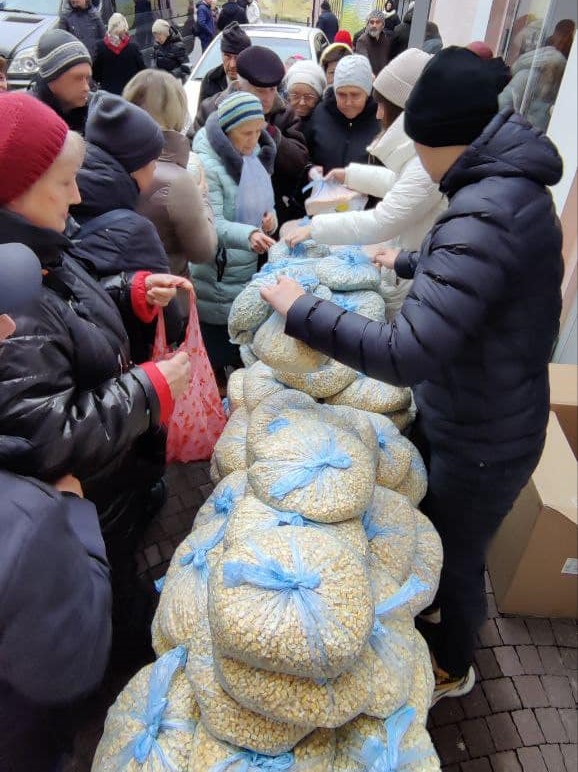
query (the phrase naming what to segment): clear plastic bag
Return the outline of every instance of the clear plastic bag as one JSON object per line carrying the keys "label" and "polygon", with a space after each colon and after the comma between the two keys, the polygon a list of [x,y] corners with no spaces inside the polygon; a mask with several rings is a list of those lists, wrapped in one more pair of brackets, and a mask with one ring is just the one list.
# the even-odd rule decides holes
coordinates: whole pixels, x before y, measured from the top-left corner
{"label": "clear plastic bag", "polygon": [[249,543],[230,548],[209,580],[209,620],[212,634],[221,654],[258,668],[310,678],[333,678],[351,668],[366,644],[373,625],[372,593],[366,563],[351,549],[321,530],[287,527],[270,530],[253,537]]}
{"label": "clear plastic bag", "polygon": [[315,372],[305,373],[297,373],[275,370],[274,375],[277,381],[292,389],[300,390],[316,399],[324,399],[340,392],[356,379],[357,375],[356,371],[331,359],[319,366]]}
{"label": "clear plastic bag", "polygon": [[223,690],[217,680],[214,665],[211,640],[204,632],[206,626],[201,626],[192,637],[186,667],[186,675],[198,704],[203,724],[212,735],[220,740],[260,754],[273,755],[279,754],[292,750],[298,742],[312,732],[315,727],[306,728],[292,724],[273,721],[242,707]]}
{"label": "clear plastic bag", "polygon": [[316,351],[304,343],[285,334],[285,318],[275,312],[256,332],[252,344],[253,350],[260,360],[274,369],[278,369],[282,367],[285,371],[303,373],[316,371],[322,365],[328,361],[328,357],[320,352]]}
{"label": "clear plastic bag", "polygon": [[244,380],[246,373],[246,368],[239,368],[230,374],[227,384],[227,399],[231,414],[239,407],[245,407],[244,398]]}
{"label": "clear plastic bag", "polygon": [[326,257],[330,252],[329,246],[324,244],[319,244],[313,240],[307,240],[293,247],[289,247],[282,236],[279,241],[268,251],[268,260],[269,264],[274,265],[280,264],[288,265],[290,260],[301,259],[318,259]]}
{"label": "clear plastic bag", "polygon": [[241,359],[245,367],[248,368],[259,361],[257,356],[254,353],[251,345],[249,343],[245,344],[242,344],[239,351]]}
{"label": "clear plastic bag", "polygon": [[208,577],[223,552],[222,544],[226,526],[226,521],[214,521],[194,529],[176,549],[166,574],[155,617],[159,632],[163,639],[174,646],[187,643],[196,627],[206,618]]}
{"label": "clear plastic bag", "polygon": [[406,438],[400,438],[406,445],[411,455],[411,460],[409,468],[405,476],[399,484],[395,488],[397,492],[406,496],[416,508],[426,495],[428,485],[427,472],[424,462],[417,448]]}
{"label": "clear plastic bag", "polygon": [[321,522],[339,522],[360,515],[367,507],[373,494],[377,457],[352,433],[324,423],[312,409],[311,414],[288,418],[282,415],[270,422],[257,438],[253,431],[253,421],[258,411],[253,412],[248,438],[250,445],[247,449],[248,459],[253,460],[248,470],[248,479],[255,494],[264,502],[277,509],[302,513],[304,517]]}
{"label": "clear plastic bag", "polygon": [[377,290],[380,283],[380,274],[378,269],[371,261],[369,257],[360,247],[348,246],[333,251],[330,256],[318,262],[317,269],[317,275],[322,285],[326,286],[333,291],[342,292],[357,290]]}
{"label": "clear plastic bag", "polygon": [[239,408],[230,417],[221,436],[215,446],[212,461],[215,465],[219,475],[220,480],[234,472],[246,469],[246,455],[245,451],[247,434],[248,414],[246,408]]}
{"label": "clear plastic bag", "polygon": [[191,689],[183,673],[187,650],[183,646],[169,651],[152,664],[145,667],[136,674],[119,695],[108,713],[102,737],[96,750],[91,772],[172,772],[186,769],[191,751],[194,733],[199,715]]}
{"label": "clear plastic bag", "polygon": [[363,524],[359,518],[354,518],[334,524],[321,524],[306,518],[295,512],[285,512],[271,508],[249,492],[237,506],[233,515],[228,522],[223,544],[226,549],[235,545],[244,543],[255,534],[265,531],[272,528],[289,526],[321,529],[358,552],[361,556],[366,557],[369,547]]}
{"label": "clear plastic bag", "polygon": [[358,715],[367,707],[371,698],[373,673],[373,658],[367,649],[350,669],[335,679],[311,679],[254,668],[238,661],[215,654],[216,671],[221,685],[234,699],[245,707],[275,720],[327,728],[335,728]]}
{"label": "clear plastic bag", "polygon": [[264,399],[272,395],[285,390],[285,386],[275,378],[273,370],[269,366],[262,362],[258,362],[247,370],[243,391],[245,404],[250,414]]}
{"label": "clear plastic bag", "polygon": [[385,321],[385,303],[381,296],[376,292],[371,290],[359,290],[348,292],[334,292],[331,298],[331,301],[345,310],[351,312],[357,313],[375,321]]}
{"label": "clear plastic bag", "polygon": [[327,399],[327,404],[338,405],[345,405],[380,414],[388,414],[408,409],[411,403],[411,389],[404,387],[398,387],[368,377],[362,374],[358,374],[357,378],[341,392]]}
{"label": "clear plastic bag", "polygon": [[241,174],[236,195],[236,208],[235,221],[261,228],[263,217],[267,214],[275,212],[275,198],[270,175],[256,155],[244,155]]}
{"label": "clear plastic bag", "polygon": [[311,196],[305,200],[305,208],[307,215],[312,217],[319,214],[353,211],[362,211],[368,203],[368,197],[362,193],[352,190],[337,182],[321,179],[317,179],[304,188],[304,192],[311,188]]}
{"label": "clear plastic bag", "polygon": [[370,505],[363,514],[362,521],[369,544],[370,554],[384,572],[397,582],[402,583],[407,579],[417,547],[417,535],[416,518],[417,512],[405,496],[380,486],[376,486],[374,496]]}
{"label": "clear plastic bag", "polygon": [[416,616],[433,602],[438,589],[443,560],[443,549],[440,536],[428,518],[420,511],[416,509],[416,549],[411,560],[410,571],[420,579],[425,588],[410,603],[412,614]]}
{"label": "clear plastic bag", "polygon": [[407,440],[401,436],[398,429],[389,417],[371,413],[366,413],[376,433],[379,450],[376,481],[378,485],[392,489],[401,483],[408,473],[412,458],[412,453]]}
{"label": "clear plastic bag", "polygon": [[208,733],[201,722],[197,728],[193,742],[193,747],[188,772],[331,772],[335,750],[335,740],[334,733],[328,730],[318,729],[296,745],[294,749],[278,756],[264,756],[217,740]]}

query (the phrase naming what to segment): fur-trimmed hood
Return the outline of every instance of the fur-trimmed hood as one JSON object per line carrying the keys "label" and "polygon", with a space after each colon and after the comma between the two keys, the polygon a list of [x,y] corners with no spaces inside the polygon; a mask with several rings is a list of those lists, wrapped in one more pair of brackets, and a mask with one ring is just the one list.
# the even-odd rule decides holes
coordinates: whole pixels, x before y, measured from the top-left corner
{"label": "fur-trimmed hood", "polygon": [[[221,160],[227,172],[237,184],[239,184],[243,167],[243,157],[233,146],[219,124],[217,114],[213,112],[208,119],[205,126],[207,139],[211,147]],[[258,157],[269,175],[273,174],[276,152],[275,142],[264,129],[259,139],[259,146]]]}

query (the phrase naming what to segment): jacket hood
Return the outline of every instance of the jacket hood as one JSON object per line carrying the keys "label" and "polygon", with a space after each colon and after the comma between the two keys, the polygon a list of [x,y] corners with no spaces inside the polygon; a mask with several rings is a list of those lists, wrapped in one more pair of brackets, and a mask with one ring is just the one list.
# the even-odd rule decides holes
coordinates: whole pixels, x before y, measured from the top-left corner
{"label": "jacket hood", "polygon": [[536,68],[541,70],[551,66],[565,67],[567,62],[562,53],[552,46],[545,46],[538,49],[526,52],[520,56],[512,66],[512,76],[523,70],[528,70],[532,68]]}
{"label": "jacket hood", "polygon": [[191,150],[190,143],[186,136],[174,130],[163,130],[164,146],[158,161],[171,162],[185,168],[187,167],[189,156]]}
{"label": "jacket hood", "polygon": [[416,156],[415,146],[413,142],[405,133],[403,115],[402,113],[387,130],[374,140],[368,148],[368,152],[377,159],[385,166],[392,171],[399,174],[403,168],[410,160]]}
{"label": "jacket hood", "polygon": [[362,112],[353,120],[348,119],[337,107],[336,96],[333,87],[329,87],[326,91],[321,104],[325,105],[326,109],[336,118],[345,124],[351,124],[368,120],[376,121],[377,105],[371,96],[369,96]]}
{"label": "jacket hood", "polygon": [[62,260],[61,253],[73,246],[68,238],[62,234],[47,228],[43,228],[33,225],[23,217],[0,207],[0,243],[5,244],[14,242],[21,243],[30,248],[37,256],[43,267],[51,266],[60,264]]}
{"label": "jacket hood", "polygon": [[80,204],[71,208],[72,215],[80,221],[85,220],[115,209],[135,209],[139,198],[139,192],[137,184],[120,163],[108,153],[95,145],[87,142],[85,160],[77,176],[77,182],[82,200]]}
{"label": "jacket hood", "polygon": [[[212,113],[205,126],[207,141],[214,153],[219,157],[227,172],[237,185],[240,181],[243,165],[243,157],[235,149],[219,124],[217,113]],[[273,172],[276,152],[276,147],[274,141],[264,129],[260,135],[258,157],[266,170],[271,176]]]}
{"label": "jacket hood", "polygon": [[461,188],[489,177],[528,177],[540,185],[549,186],[556,184],[562,176],[563,164],[556,148],[550,140],[537,129],[533,128],[523,117],[507,108],[496,115],[478,139],[474,141],[444,176],[439,189],[450,197]]}

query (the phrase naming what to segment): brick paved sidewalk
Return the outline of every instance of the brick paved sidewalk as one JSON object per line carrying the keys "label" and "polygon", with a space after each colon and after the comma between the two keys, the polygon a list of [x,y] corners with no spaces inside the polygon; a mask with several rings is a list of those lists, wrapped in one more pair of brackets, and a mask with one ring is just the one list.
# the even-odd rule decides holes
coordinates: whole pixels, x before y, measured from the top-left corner
{"label": "brick paved sidewalk", "polygon": [[[480,634],[475,663],[477,682],[473,692],[465,698],[443,700],[432,710],[428,726],[446,772],[578,772],[578,673],[578,652],[577,629],[574,621],[503,617],[497,611],[491,587],[487,580],[489,617]],[[183,540],[190,530],[197,510],[212,490],[207,464],[172,465],[168,473],[170,497],[164,509],[148,529],[138,560],[139,570],[151,587],[154,580],[164,575],[175,547]],[[65,772],[89,772],[93,753],[101,733],[107,706],[133,674],[133,670],[111,673],[96,699],[90,715],[78,738],[75,755]]]}

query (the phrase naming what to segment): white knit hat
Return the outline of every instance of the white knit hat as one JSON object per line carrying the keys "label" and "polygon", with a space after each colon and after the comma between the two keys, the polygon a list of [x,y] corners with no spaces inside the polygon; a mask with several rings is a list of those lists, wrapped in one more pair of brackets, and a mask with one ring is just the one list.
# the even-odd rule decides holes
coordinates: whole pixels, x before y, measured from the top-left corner
{"label": "white knit hat", "polygon": [[291,66],[287,73],[286,80],[287,90],[289,90],[296,84],[304,84],[310,86],[320,97],[323,96],[327,83],[325,74],[321,66],[310,60],[300,60]]}
{"label": "white knit hat", "polygon": [[170,23],[163,19],[156,19],[152,26],[152,33],[160,33],[169,35],[171,31]]}
{"label": "white knit hat", "polygon": [[335,91],[341,87],[351,86],[360,88],[368,95],[370,95],[373,87],[373,76],[370,63],[367,57],[358,54],[354,54],[340,59],[335,69],[333,87]]}
{"label": "white knit hat", "polygon": [[385,98],[399,107],[404,108],[411,92],[425,67],[432,57],[420,49],[410,48],[397,56],[378,73],[373,84],[374,89]]}

